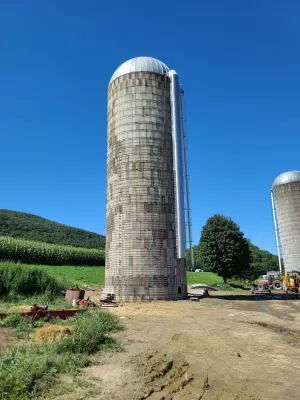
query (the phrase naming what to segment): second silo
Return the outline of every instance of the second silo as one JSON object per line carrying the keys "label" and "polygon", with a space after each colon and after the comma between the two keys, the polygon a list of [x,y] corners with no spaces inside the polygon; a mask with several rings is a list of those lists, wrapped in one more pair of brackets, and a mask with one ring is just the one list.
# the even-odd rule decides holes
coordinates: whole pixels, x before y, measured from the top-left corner
{"label": "second silo", "polygon": [[284,264],[285,272],[291,271],[300,270],[300,171],[288,171],[278,176],[273,183],[272,194],[274,198],[276,214]]}
{"label": "second silo", "polygon": [[117,300],[129,301],[152,300],[173,300],[185,298],[187,292],[185,264],[185,232],[182,166],[178,75],[159,60],[148,57],[137,57],[124,63],[116,70],[111,79],[108,91],[107,176],[107,220],[106,243],[106,270],[104,296],[109,293],[115,294]]}

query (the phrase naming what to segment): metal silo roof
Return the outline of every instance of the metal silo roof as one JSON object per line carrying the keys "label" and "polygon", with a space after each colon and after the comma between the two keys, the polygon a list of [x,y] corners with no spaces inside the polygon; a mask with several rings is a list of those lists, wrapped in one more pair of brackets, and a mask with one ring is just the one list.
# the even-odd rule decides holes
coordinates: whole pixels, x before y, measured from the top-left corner
{"label": "metal silo roof", "polygon": [[154,58],[150,57],[137,57],[129,60],[123,63],[113,74],[109,84],[119,77],[128,73],[135,72],[152,72],[164,75],[169,71],[169,69],[166,64]]}
{"label": "metal silo roof", "polygon": [[300,171],[289,171],[284,173],[283,173],[276,178],[273,183],[273,188],[280,185],[296,182],[300,182]]}

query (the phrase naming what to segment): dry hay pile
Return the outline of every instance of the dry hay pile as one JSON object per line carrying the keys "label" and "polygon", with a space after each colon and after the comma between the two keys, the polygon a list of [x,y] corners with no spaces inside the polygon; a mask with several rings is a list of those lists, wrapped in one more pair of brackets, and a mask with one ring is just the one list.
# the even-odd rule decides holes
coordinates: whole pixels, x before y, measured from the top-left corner
{"label": "dry hay pile", "polygon": [[48,325],[50,326],[45,326],[36,330],[34,334],[33,339],[36,343],[53,342],[59,339],[63,336],[67,335],[71,335],[73,330],[71,326],[57,325]]}

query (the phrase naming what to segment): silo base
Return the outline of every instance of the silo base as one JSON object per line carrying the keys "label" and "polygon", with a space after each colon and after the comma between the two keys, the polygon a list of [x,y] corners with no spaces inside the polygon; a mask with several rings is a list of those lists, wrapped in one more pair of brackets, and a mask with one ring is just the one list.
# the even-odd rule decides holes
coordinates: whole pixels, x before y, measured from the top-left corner
{"label": "silo base", "polygon": [[106,298],[108,294],[114,294],[116,301],[133,302],[158,301],[170,301],[183,300],[187,298],[187,287],[185,284],[179,286],[165,287],[125,286],[105,286],[101,296],[102,300]]}

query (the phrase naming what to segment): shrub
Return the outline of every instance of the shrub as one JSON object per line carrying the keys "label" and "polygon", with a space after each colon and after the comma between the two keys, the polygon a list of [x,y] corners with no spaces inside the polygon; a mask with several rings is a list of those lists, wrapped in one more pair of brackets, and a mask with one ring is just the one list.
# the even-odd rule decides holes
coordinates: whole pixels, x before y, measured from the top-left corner
{"label": "shrub", "polygon": [[[73,325],[74,331],[73,335],[64,337],[62,340],[57,343],[57,351],[60,353],[64,352],[77,353],[92,353],[98,350],[103,346],[106,346],[108,338],[105,336],[107,333],[119,330],[121,326],[119,319],[109,312],[97,311],[87,312],[78,315],[74,319]],[[112,339],[108,339],[111,346],[113,343]]]}
{"label": "shrub", "polygon": [[43,294],[50,299],[54,298],[64,289],[62,284],[59,283],[55,278],[51,277],[45,272],[41,270],[28,268],[17,264],[8,263],[6,264],[2,264],[0,268],[0,298],[24,296],[26,297],[41,294]]}

